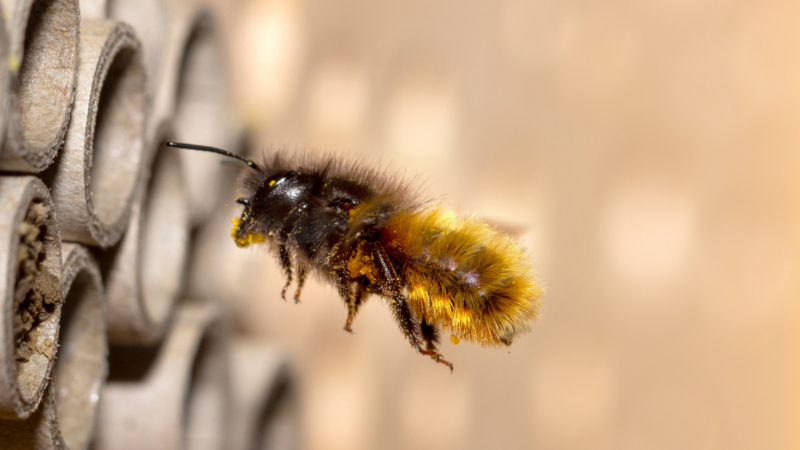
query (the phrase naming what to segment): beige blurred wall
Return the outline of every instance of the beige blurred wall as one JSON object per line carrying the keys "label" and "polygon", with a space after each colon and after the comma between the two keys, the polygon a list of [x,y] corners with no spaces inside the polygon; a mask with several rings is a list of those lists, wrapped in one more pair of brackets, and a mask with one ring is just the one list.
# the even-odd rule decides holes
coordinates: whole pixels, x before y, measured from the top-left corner
{"label": "beige blurred wall", "polygon": [[237,306],[242,329],[281,342],[290,352],[302,383],[306,446],[311,449],[756,449],[800,449],[800,305],[798,301],[800,172],[800,2],[794,1],[613,0],[604,2],[503,0],[497,1],[240,0],[219,5],[229,51],[232,85],[242,120],[250,126],[258,148],[306,148],[336,151],[414,175],[431,197],[442,197],[465,212],[478,212],[519,233],[548,288],[542,320],[508,350],[445,342],[440,351],[455,364],[455,374],[413,353],[379,299],[371,299],[355,322],[356,336],[341,331],[347,311],[332,289],[312,281],[298,306],[280,301],[281,278],[266,250],[239,250],[228,240],[226,216],[237,214],[235,206],[225,210],[207,233],[226,247],[212,256],[223,266],[219,290]]}

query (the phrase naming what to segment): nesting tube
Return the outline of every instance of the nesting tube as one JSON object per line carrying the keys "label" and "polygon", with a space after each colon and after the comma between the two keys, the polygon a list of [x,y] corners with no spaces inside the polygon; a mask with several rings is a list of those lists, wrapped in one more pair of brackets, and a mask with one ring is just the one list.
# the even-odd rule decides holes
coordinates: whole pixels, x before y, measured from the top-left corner
{"label": "nesting tube", "polygon": [[159,347],[133,347],[113,346],[111,350],[109,380],[101,398],[101,410],[95,444],[96,449],[135,450],[198,449],[226,449],[229,409],[229,395],[228,358],[224,331],[218,318],[218,310],[206,304],[185,304],[178,309],[168,336]]}
{"label": "nesting tube", "polygon": [[130,26],[111,20],[87,20],[82,23],[77,93],[64,147],[52,175],[52,194],[58,213],[64,240],[106,247],[118,242],[126,226],[143,159],[145,114],[145,74],[140,57],[138,40]]}
{"label": "nesting tube", "polygon": [[51,372],[56,351],[62,298],[61,275],[61,241],[53,203],[44,184],[37,178],[30,176],[0,176],[0,292],[2,303],[0,310],[0,419],[13,419],[26,418],[35,410],[41,399]]}
{"label": "nesting tube", "polygon": [[24,421],[0,420],[0,439],[4,449],[15,450],[31,449],[46,450],[86,450],[92,438],[99,395],[107,372],[107,348],[105,335],[104,306],[102,283],[97,265],[87,250],[78,244],[64,244],[63,253],[62,289],[66,293],[61,316],[58,356],[53,376],[42,404],[33,415]]}
{"label": "nesting tube", "polygon": [[[108,0],[106,7],[108,17],[127,23],[133,27],[141,43],[142,49],[142,59],[144,63],[148,81],[147,90],[148,98],[152,100],[157,84],[158,76],[163,60],[165,36],[167,32],[169,17],[164,0]],[[159,116],[149,123],[157,127],[165,117]]]}
{"label": "nesting tube", "polygon": [[53,392],[60,434],[67,448],[73,450],[87,449],[93,435],[100,392],[107,376],[107,348],[105,313],[106,305],[100,272],[95,261],[82,245],[65,243],[63,247],[64,263],[62,274],[62,287],[66,297],[62,309],[58,356],[51,385]]}
{"label": "nesting tube", "polygon": [[268,449],[294,449],[301,448],[300,441],[299,409],[290,371],[286,356],[274,346],[253,339],[237,338],[232,342],[232,387],[233,409],[229,448],[233,450]]}
{"label": "nesting tube", "polygon": [[164,146],[170,135],[170,127],[164,124],[153,143],[151,150],[155,156],[152,168],[146,174],[133,206],[130,225],[120,243],[105,255],[103,260],[109,271],[107,277],[109,337],[112,343],[133,344],[150,344],[160,339],[173,310],[175,301],[183,282],[189,237],[189,222],[184,185],[177,152]]}
{"label": "nesting tube", "polygon": [[5,90],[3,112],[0,121],[4,135],[3,147],[0,151],[0,169],[21,172],[38,172],[50,165],[64,140],[76,91],[80,29],[79,0],[2,0],[3,16],[10,22],[5,24],[8,31],[8,53],[3,58],[3,68],[0,72],[0,82]]}
{"label": "nesting tube", "polygon": [[[237,139],[230,108],[224,60],[212,15],[206,10],[197,8],[196,2],[184,0],[168,0],[169,28],[166,34],[162,56],[163,62],[158,76],[153,108],[153,119],[174,116],[175,136],[176,141],[195,143],[230,149]],[[207,218],[216,205],[217,200],[226,187],[220,180],[220,159],[214,155],[185,152],[181,154],[184,176],[187,184],[192,222],[197,225]]]}
{"label": "nesting tube", "polygon": [[[9,99],[12,86],[10,82],[11,72],[9,64],[0,64],[0,89],[5,89],[0,98],[0,170],[3,166],[3,162],[6,158],[6,152],[3,147],[5,139],[9,110]],[[8,29],[3,15],[0,15],[0,61],[8,61],[9,49],[10,41],[7,33]],[[4,6],[0,2],[0,10]],[[12,168],[15,164],[8,163]]]}

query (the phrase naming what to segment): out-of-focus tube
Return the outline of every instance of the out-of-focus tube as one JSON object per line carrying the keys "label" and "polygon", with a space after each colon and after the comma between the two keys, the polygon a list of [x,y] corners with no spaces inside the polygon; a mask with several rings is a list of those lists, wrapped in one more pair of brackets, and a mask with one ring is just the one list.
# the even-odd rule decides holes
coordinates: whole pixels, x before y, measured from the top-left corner
{"label": "out-of-focus tube", "polygon": [[121,242],[109,251],[103,262],[109,269],[107,278],[109,337],[112,343],[133,344],[151,344],[161,338],[174,308],[175,301],[183,282],[189,239],[189,220],[184,185],[177,152],[164,146],[171,133],[169,125],[163,125],[150,151],[155,156],[152,168],[145,175],[145,181],[137,195],[132,211],[131,222]]}
{"label": "out-of-focus tube", "polygon": [[233,403],[229,449],[234,450],[269,449],[300,449],[300,420],[296,394],[286,356],[275,346],[251,339],[238,338],[233,341],[232,350],[232,393]]}
{"label": "out-of-focus tube", "polygon": [[229,362],[224,333],[215,308],[205,304],[185,304],[178,309],[168,336],[159,347],[112,347],[110,355],[110,376],[101,398],[101,408],[103,413],[100,417],[95,444],[97,450],[112,449],[116,450],[218,449],[227,448],[229,410]]}
{"label": "out-of-focus tube", "polygon": [[[230,149],[236,143],[237,133],[229,103],[225,66],[221,45],[212,15],[209,11],[198,7],[199,2],[191,0],[165,0],[169,22],[162,52],[162,64],[158,76],[152,112],[153,120],[174,116],[175,140]],[[215,155],[184,151],[181,155],[193,224],[198,225],[211,214],[226,186],[220,180],[220,158]]]}

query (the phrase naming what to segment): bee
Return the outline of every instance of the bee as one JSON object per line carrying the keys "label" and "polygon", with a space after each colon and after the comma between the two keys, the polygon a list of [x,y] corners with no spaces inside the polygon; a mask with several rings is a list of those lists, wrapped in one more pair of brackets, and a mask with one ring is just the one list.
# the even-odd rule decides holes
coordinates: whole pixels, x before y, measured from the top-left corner
{"label": "bee", "polygon": [[344,329],[352,333],[353,320],[371,293],[385,298],[400,329],[416,351],[453,370],[453,366],[436,350],[440,331],[448,330],[454,343],[464,339],[486,346],[511,344],[516,336],[529,329],[531,320],[537,317],[542,293],[521,244],[478,218],[461,216],[438,201],[421,202],[409,184],[388,173],[330,156],[300,155],[288,158],[280,153],[266,155],[258,162],[222,149],[198,145],[169,142],[167,146],[217,153],[246,163],[237,180],[237,203],[243,205],[241,216],[233,219],[232,237],[239,248],[267,241],[275,254],[286,278],[281,294],[283,300],[295,277],[298,283],[293,301],[298,302],[306,277],[312,272],[332,284],[347,307]]}

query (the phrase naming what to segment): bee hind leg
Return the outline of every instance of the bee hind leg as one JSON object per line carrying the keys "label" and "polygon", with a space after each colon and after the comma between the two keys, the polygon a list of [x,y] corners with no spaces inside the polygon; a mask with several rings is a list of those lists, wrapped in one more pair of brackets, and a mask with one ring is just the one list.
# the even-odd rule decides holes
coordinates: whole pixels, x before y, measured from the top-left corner
{"label": "bee hind leg", "polygon": [[420,329],[423,339],[426,343],[426,350],[436,350],[435,344],[439,342],[438,331],[434,325],[424,320],[420,320]]}
{"label": "bee hind leg", "polygon": [[[394,313],[396,319],[401,329],[409,340],[410,344],[417,352],[449,367],[452,373],[453,365],[444,359],[440,353],[435,349],[436,332],[434,326],[429,340],[425,336],[425,329],[418,323],[409,306],[406,297],[402,295],[398,277],[385,252],[380,244],[374,244],[373,249],[374,259],[382,275],[384,284],[383,289],[390,299],[389,303]],[[426,341],[428,348],[424,351],[422,347],[422,340]],[[427,332],[431,333],[429,328]]]}
{"label": "bee hind leg", "polygon": [[439,341],[438,336],[438,331],[435,325],[431,324],[424,320],[420,321],[420,328],[422,336],[426,344],[426,348],[423,352],[417,349],[423,355],[429,356],[437,362],[445,365],[449,367],[452,374],[453,370],[453,364],[445,360],[441,354],[437,350],[435,344]]}

